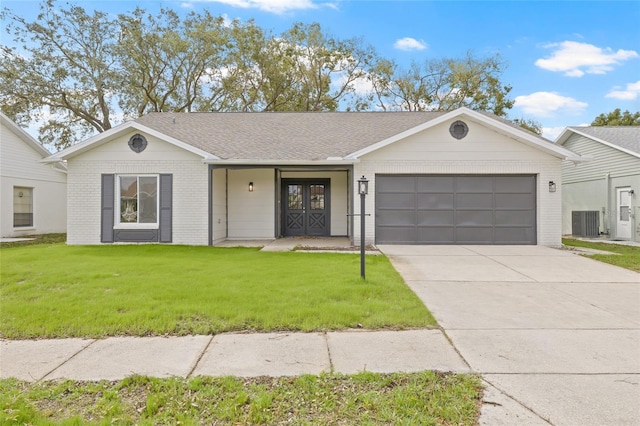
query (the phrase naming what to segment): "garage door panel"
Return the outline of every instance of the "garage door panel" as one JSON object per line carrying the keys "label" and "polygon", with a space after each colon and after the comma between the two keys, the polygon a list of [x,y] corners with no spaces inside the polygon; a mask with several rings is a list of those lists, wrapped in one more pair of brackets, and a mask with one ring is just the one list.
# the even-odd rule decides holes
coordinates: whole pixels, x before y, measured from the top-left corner
{"label": "garage door panel", "polygon": [[455,204],[456,208],[461,209],[492,209],[494,204],[493,199],[493,194],[462,194],[458,193],[455,197]]}
{"label": "garage door panel", "polygon": [[417,235],[415,226],[409,227],[388,227],[377,230],[378,234],[375,236],[381,241],[392,241],[396,244],[415,244]]}
{"label": "garage door panel", "polygon": [[495,205],[496,209],[533,209],[535,206],[535,201],[532,194],[495,194]]}
{"label": "garage door panel", "polygon": [[440,211],[417,211],[417,226],[454,226],[454,221],[453,210],[444,210]]}
{"label": "garage door panel", "polygon": [[418,194],[417,201],[417,209],[444,209],[449,210],[453,209],[454,205],[454,198],[453,194]]}
{"label": "garage door panel", "polygon": [[378,206],[381,209],[389,209],[396,210],[409,209],[414,210],[416,206],[416,198],[415,193],[388,193],[381,197]]}
{"label": "garage door panel", "polygon": [[457,227],[456,230],[456,244],[477,244],[481,243],[485,244],[489,242],[493,241],[493,228],[481,227]]}
{"label": "garage door panel", "polygon": [[532,176],[510,176],[506,177],[502,176],[497,176],[495,179],[495,193],[532,193],[535,188],[535,178]]}
{"label": "garage door panel", "polygon": [[376,176],[376,243],[385,244],[536,244],[536,176],[506,175],[495,176],[447,175],[418,175],[386,176]]}
{"label": "garage door panel", "polygon": [[510,210],[498,211],[498,209],[495,213],[495,217],[496,223],[500,224],[500,226],[520,226],[533,227],[535,223],[535,211],[525,210],[508,211]]}
{"label": "garage door panel", "polygon": [[493,226],[494,220],[494,216],[493,211],[488,210],[484,211],[472,210],[457,210],[455,216],[455,225],[460,226]]}
{"label": "garage door panel", "polygon": [[376,223],[382,226],[415,226],[415,210],[381,210],[376,215]]}
{"label": "garage door panel", "polygon": [[415,177],[411,176],[386,176],[382,179],[376,179],[376,190],[382,193],[389,192],[406,192],[412,192],[412,193],[416,191],[416,181]]}
{"label": "garage door panel", "polygon": [[459,193],[493,193],[493,178],[485,176],[470,176],[468,177],[457,177],[455,190]]}
{"label": "garage door panel", "polygon": [[417,243],[424,244],[455,244],[455,237],[454,235],[455,231],[453,227],[417,227]]}
{"label": "garage door panel", "polygon": [[454,177],[450,176],[421,176],[417,178],[417,192],[422,193],[453,193],[455,186],[455,181]]}
{"label": "garage door panel", "polygon": [[506,228],[495,228],[495,244],[530,244],[530,241],[535,238],[535,228],[504,227]]}

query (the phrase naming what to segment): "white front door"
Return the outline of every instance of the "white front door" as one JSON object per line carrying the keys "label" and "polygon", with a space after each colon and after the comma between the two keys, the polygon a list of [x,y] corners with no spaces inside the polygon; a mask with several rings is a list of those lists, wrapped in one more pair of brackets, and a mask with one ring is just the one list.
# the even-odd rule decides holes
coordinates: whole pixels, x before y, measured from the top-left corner
{"label": "white front door", "polygon": [[617,188],[617,198],[616,205],[617,209],[616,234],[616,238],[625,239],[631,239],[631,199],[630,188]]}

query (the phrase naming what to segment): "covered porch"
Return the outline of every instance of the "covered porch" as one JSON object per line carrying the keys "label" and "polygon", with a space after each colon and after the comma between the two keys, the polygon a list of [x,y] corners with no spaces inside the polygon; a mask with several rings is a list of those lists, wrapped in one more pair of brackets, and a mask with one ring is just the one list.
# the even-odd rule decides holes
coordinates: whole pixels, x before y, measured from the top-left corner
{"label": "covered porch", "polygon": [[352,202],[353,168],[352,164],[294,165],[209,164],[210,207],[209,212],[209,245],[218,245],[224,242],[259,240],[271,240],[287,237],[306,237],[323,238],[342,237],[351,243],[353,232]]}

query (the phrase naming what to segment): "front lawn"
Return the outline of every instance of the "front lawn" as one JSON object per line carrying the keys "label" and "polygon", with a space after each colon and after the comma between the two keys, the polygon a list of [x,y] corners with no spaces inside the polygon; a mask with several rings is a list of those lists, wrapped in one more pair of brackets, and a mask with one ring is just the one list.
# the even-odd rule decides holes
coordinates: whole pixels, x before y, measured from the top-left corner
{"label": "front lawn", "polygon": [[475,425],[477,421],[482,394],[480,379],[474,375],[458,375],[428,371],[419,373],[374,374],[362,373],[352,376],[329,374],[310,376],[275,378],[262,377],[250,379],[198,377],[191,379],[160,379],[133,377],[117,382],[105,382],[91,383],[74,381],[29,383],[12,380],[0,380],[0,424],[117,424],[121,425],[206,424],[224,425],[255,424],[282,425],[386,425],[395,424],[418,425]]}
{"label": "front lawn", "polygon": [[638,272],[640,272],[640,247],[608,243],[593,242],[567,238],[563,238],[562,241],[565,246],[572,247],[581,247],[594,249],[611,252],[611,254],[585,254],[586,256],[603,262],[618,266]]}
{"label": "front lawn", "polygon": [[384,256],[367,256],[367,278],[364,282],[359,275],[359,255],[337,253],[264,253],[256,249],[150,245],[68,246],[63,244],[43,244],[23,247],[9,247],[0,249],[1,283],[0,336],[11,339],[81,337],[211,334],[232,331],[267,331],[288,330],[313,331],[352,328],[407,328],[435,326],[435,320],[413,292],[409,289]]}

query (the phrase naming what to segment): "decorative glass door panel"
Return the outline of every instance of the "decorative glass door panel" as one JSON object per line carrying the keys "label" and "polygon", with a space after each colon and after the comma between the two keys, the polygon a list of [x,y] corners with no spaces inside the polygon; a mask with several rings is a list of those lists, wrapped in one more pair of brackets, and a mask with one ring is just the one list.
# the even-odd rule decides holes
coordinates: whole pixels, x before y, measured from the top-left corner
{"label": "decorative glass door panel", "polygon": [[328,194],[329,180],[287,179],[283,179],[282,191],[283,193],[282,231],[284,236],[325,236],[329,235],[328,217]]}

